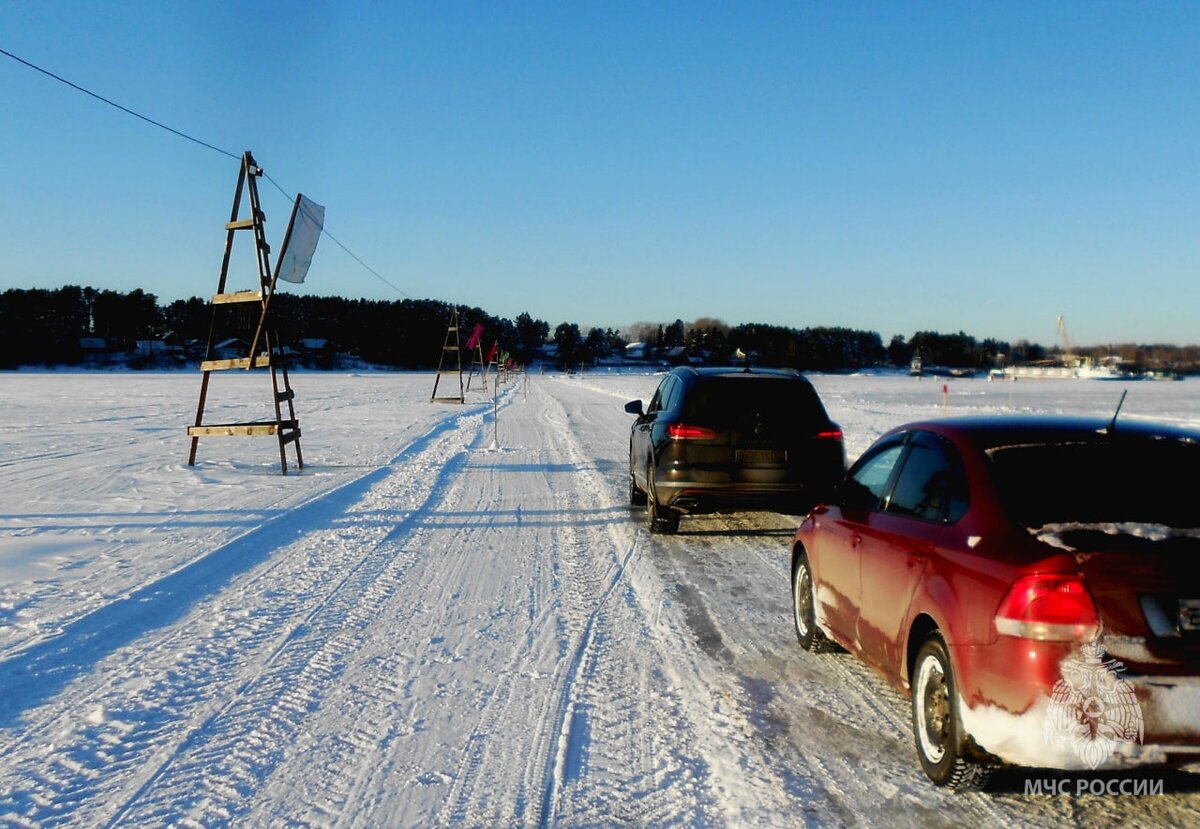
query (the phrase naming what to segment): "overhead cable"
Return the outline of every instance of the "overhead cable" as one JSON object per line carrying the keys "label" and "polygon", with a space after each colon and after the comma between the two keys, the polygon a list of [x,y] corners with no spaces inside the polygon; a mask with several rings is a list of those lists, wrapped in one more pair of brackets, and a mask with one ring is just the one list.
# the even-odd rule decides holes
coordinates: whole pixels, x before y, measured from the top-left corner
{"label": "overhead cable", "polygon": [[[143,121],[167,131],[175,135],[239,161],[241,156],[208,143],[139,113],[28,61],[12,53],[0,48],[0,54],[8,57],[27,67]],[[385,284],[410,300],[411,296],[381,275],[335,237],[322,226],[322,233],[326,236],[365,269]],[[264,174],[268,180],[290,201],[293,197],[268,175]]]}

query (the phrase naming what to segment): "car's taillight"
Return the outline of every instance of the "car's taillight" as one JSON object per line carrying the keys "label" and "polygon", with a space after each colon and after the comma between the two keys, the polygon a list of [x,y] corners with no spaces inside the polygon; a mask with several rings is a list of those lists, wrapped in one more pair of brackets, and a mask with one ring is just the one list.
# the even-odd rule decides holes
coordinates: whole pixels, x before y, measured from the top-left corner
{"label": "car's taillight", "polygon": [[838,440],[839,441],[843,439],[843,432],[839,429],[832,430],[828,430],[817,433],[816,437],[819,439]]}
{"label": "car's taillight", "polygon": [[1097,610],[1083,578],[1076,575],[1059,575],[1042,574],[1025,576],[1017,580],[1000,605],[995,617],[996,630],[1001,634],[1043,641],[1086,641],[1095,637],[1099,629]]}
{"label": "car's taillight", "polygon": [[716,439],[717,435],[715,431],[706,427],[676,423],[668,425],[668,435],[671,439],[680,440],[709,440]]}

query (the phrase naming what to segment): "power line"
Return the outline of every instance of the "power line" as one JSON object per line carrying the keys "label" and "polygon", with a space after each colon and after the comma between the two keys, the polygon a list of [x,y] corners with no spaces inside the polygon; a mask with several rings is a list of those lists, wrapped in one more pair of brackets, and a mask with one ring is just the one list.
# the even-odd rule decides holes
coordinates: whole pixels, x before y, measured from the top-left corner
{"label": "power line", "polygon": [[[60,76],[28,61],[12,53],[0,48],[0,53],[27,67],[143,121],[167,131],[177,136],[236,160],[240,160],[241,156],[208,143],[139,113]],[[330,233],[326,228],[322,227],[321,232],[370,273],[404,297],[411,299],[410,295],[385,278]],[[264,171],[264,176],[290,201],[294,198],[268,175]]]}
{"label": "power line", "polygon": [[239,156],[222,149],[161,123],[89,90],[19,57],[1,48],[0,53],[24,65],[124,112],[185,139],[235,159],[239,159]]}

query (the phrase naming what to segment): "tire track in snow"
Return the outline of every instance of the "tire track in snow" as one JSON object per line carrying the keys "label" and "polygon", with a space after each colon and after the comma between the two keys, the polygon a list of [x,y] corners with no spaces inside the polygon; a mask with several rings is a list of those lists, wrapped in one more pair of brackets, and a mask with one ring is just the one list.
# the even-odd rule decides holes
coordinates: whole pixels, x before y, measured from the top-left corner
{"label": "tire track in snow", "polygon": [[[266,660],[258,675],[238,689],[236,696],[192,733],[172,758],[111,822],[114,826],[126,817],[158,823],[189,819],[203,824],[238,816],[238,806],[267,779],[301,729],[305,718],[319,709],[328,686],[337,679],[344,661],[362,634],[396,591],[396,585],[418,554],[395,543],[439,502],[447,485],[460,471],[466,455],[461,449],[442,464],[423,503],[405,517],[354,564],[351,569],[299,623]],[[199,790],[207,794],[185,814],[178,813],[180,799]],[[357,546],[358,538],[344,541],[343,546]],[[386,479],[374,489],[389,489]]]}
{"label": "tire track in snow", "polygon": [[557,795],[567,774],[572,738],[573,715],[579,702],[576,697],[580,678],[583,668],[594,646],[598,621],[602,624],[603,614],[610,598],[621,582],[626,568],[638,548],[638,538],[634,543],[627,549],[607,588],[597,601],[597,606],[588,617],[567,669],[560,696],[551,733],[555,749],[550,757],[546,773],[539,820],[539,826],[546,827],[553,823]]}
{"label": "tire track in snow", "polygon": [[[359,803],[380,796],[373,786],[394,790],[396,772],[413,774],[420,786],[440,780],[440,774],[428,768],[396,767],[392,754],[399,741],[426,729],[413,686],[417,676],[430,666],[430,657],[395,653],[396,644],[387,633],[400,629],[407,644],[444,642],[444,635],[428,608],[436,587],[459,583],[457,569],[470,563],[451,549],[440,549],[434,554],[419,537],[438,525],[442,515],[459,513],[443,509],[457,505],[464,472],[488,434],[492,414],[488,412],[470,433],[461,435],[466,446],[439,474],[445,483],[434,488],[425,507],[392,529],[385,540],[390,545],[426,551],[405,575],[404,593],[375,617],[387,622],[373,627],[355,639],[357,652],[367,655],[352,666],[352,689],[342,680],[332,687],[328,703],[338,710],[337,724],[308,736],[302,750],[305,784],[267,793],[255,808],[277,816],[282,822],[332,825],[344,811],[353,814]],[[506,704],[512,680],[518,676],[519,658],[514,657],[512,665],[501,671],[502,682],[480,703],[484,711],[493,711]],[[476,731],[467,742],[472,747],[487,733]],[[425,600],[414,602],[408,599],[420,594]],[[470,763],[470,751],[461,763]]]}
{"label": "tire track in snow", "polygon": [[[668,553],[666,542],[643,533],[638,515],[629,521],[624,459],[611,456],[623,450],[627,439],[628,422],[608,401],[592,402],[590,388],[580,401],[576,382],[556,381],[555,386],[574,407],[569,415],[557,401],[548,418],[564,437],[564,451],[585,473],[579,481],[596,504],[619,509],[621,518],[606,523],[601,534],[589,536],[590,555],[610,560],[608,580],[620,569],[619,583],[602,582],[599,589],[613,588],[604,605],[589,611],[590,627],[574,647],[580,662],[562,696],[564,712],[556,716],[556,736],[543,778],[544,806],[540,819],[550,824],[590,825],[628,822],[641,825],[705,824],[718,819],[717,804],[711,792],[713,768],[702,747],[708,725],[700,726],[692,718],[697,709],[678,680],[676,668],[681,652],[675,629],[660,629],[661,588],[650,560]],[[610,599],[619,593],[624,601],[614,604]],[[631,396],[605,393],[594,398]]]}
{"label": "tire track in snow", "polygon": [[[614,428],[608,403],[586,404],[568,416],[556,398],[552,419],[566,455],[582,472],[575,485],[603,509],[619,503],[622,517],[583,539],[582,555],[609,559],[608,574],[591,593],[593,604],[575,641],[555,712],[551,747],[543,777],[540,825],[632,821],[645,824],[709,821],[711,806],[705,799],[696,800],[693,786],[703,782],[709,771],[704,761],[688,755],[695,743],[695,725],[687,718],[685,705],[659,671],[673,660],[675,654],[652,634],[651,611],[657,604],[654,598],[640,595],[638,583],[629,577],[630,570],[660,546],[628,518],[623,461],[611,465],[606,454],[625,443],[626,423]],[[599,762],[600,787],[591,781],[588,765]],[[622,635],[615,640],[607,634],[611,623]],[[624,602],[614,605],[612,599],[620,593]],[[557,386],[569,391],[574,384],[561,383]],[[592,415],[603,412],[599,423]]]}
{"label": "tire track in snow", "polygon": [[[528,705],[543,701],[513,699],[513,685],[538,644],[547,637],[562,636],[561,630],[556,634],[555,627],[563,624],[563,612],[578,603],[580,575],[573,571],[570,564],[578,547],[574,541],[563,539],[573,535],[573,527],[562,527],[548,549],[535,549],[529,564],[529,592],[535,596],[539,582],[548,583],[551,592],[547,598],[529,607],[527,633],[508,661],[508,665],[482,703],[466,743],[466,749],[455,771],[443,814],[437,822],[459,824],[476,822],[482,819],[479,814],[481,779],[494,771],[487,766],[491,749],[488,738],[498,731],[502,722],[513,713],[513,702]],[[517,782],[518,791],[512,793],[515,803],[513,819],[528,822],[525,813],[531,801],[537,803],[538,797],[527,794],[528,780]],[[574,493],[557,493],[555,500],[565,512],[574,506]],[[550,458],[542,450],[534,453],[544,460],[531,466],[551,466]],[[531,750],[524,762],[533,763],[540,752]],[[549,738],[533,734],[535,742],[549,742]],[[534,722],[545,722],[543,717]]]}
{"label": "tire track in snow", "polygon": [[215,550],[208,551],[175,572],[69,622],[58,635],[17,651],[0,663],[0,677],[5,687],[15,691],[0,698],[0,728],[11,725],[23,710],[40,705],[107,656],[145,634],[169,626],[202,599],[223,590],[234,578],[267,561],[271,553],[307,532],[319,531],[327,524],[329,512],[346,512],[375,482],[392,473],[401,460],[417,456],[455,427],[467,413],[459,412],[445,418],[386,465],[330,492],[323,493]]}
{"label": "tire track in snow", "polygon": [[[58,679],[63,690],[52,693],[38,681],[45,703],[10,694],[2,704],[36,721],[23,732],[23,746],[13,746],[0,730],[0,750],[9,749],[6,777],[18,782],[3,786],[0,808],[45,824],[57,813],[93,810],[92,824],[122,803],[120,814],[127,813],[180,758],[179,727],[191,721],[182,745],[197,745],[205,727],[254,684],[235,677],[255,674],[271,656],[263,650],[310,600],[307,593],[330,596],[348,584],[341,572],[346,544],[331,543],[329,556],[311,555],[309,562],[295,562],[303,547],[287,555],[278,554],[299,537],[350,532],[329,527],[330,515],[340,519],[401,461],[420,463],[432,452],[429,468],[444,467],[443,455],[466,412],[455,412],[399,453],[390,465],[316,498],[293,512],[295,526],[274,521],[132,595],[85,617],[49,648],[30,648],[0,666],[0,671]],[[113,659],[122,659],[122,668],[84,693],[71,693],[71,681]],[[154,605],[180,602],[212,613],[190,625],[173,624],[185,611],[171,607],[155,614]],[[64,741],[73,748],[67,758],[41,748]],[[53,677],[59,665],[70,665],[70,678]],[[366,522],[362,530],[379,536],[378,522]],[[428,478],[413,476],[412,486],[427,487]],[[285,568],[299,571],[281,578],[275,572]],[[66,741],[63,723],[76,737]],[[97,649],[111,656],[86,657]],[[84,722],[70,712],[86,712]]]}
{"label": "tire track in snow", "polygon": [[[536,536],[529,555],[521,560],[519,573],[529,586],[517,589],[530,597],[525,632],[476,713],[442,807],[431,822],[438,824],[469,824],[504,822],[533,823],[543,808],[556,763],[555,756],[567,727],[563,713],[571,701],[579,663],[598,627],[597,596],[615,587],[613,566],[598,556],[597,536],[604,538],[605,522],[573,522],[549,517],[547,534]],[[505,451],[534,454],[532,463],[516,463],[512,470],[545,474],[547,490],[519,491],[523,499],[549,498],[553,506],[535,514],[554,517],[607,512],[610,508],[594,481],[590,462],[568,440],[567,416],[556,402],[545,397],[537,385],[531,391],[538,412],[536,420],[511,424],[537,448]],[[554,669],[548,677],[553,691],[529,697],[516,696],[518,667],[556,639],[560,652]],[[495,743],[515,719],[527,723],[519,740],[517,767],[501,772],[502,765],[513,765],[508,748]],[[489,500],[504,504],[503,476],[477,509],[486,512]],[[496,783],[507,785],[509,806],[493,804]],[[571,485],[557,490],[554,483],[565,479]],[[566,479],[556,476],[568,470],[573,473]],[[517,461],[510,453],[504,460]],[[614,561],[621,563],[613,547]]]}

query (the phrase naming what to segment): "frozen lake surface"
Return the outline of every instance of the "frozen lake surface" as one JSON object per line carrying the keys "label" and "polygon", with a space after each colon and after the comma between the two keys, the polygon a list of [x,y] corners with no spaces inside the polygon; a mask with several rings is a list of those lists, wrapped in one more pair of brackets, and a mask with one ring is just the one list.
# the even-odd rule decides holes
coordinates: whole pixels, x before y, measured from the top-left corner
{"label": "frozen lake surface", "polygon": [[[700,825],[756,826],[1189,825],[1200,823],[1198,776],[1172,773],[1158,797],[1028,796],[1016,771],[984,794],[955,795],[933,788],[921,774],[911,742],[907,701],[852,657],[803,653],[793,635],[787,568],[795,517],[767,513],[685,518],[679,536],[650,536],[626,499],[628,399],[650,397],[658,378],[648,374],[531,375],[502,386],[496,424],[490,396],[476,392],[464,407],[431,404],[432,375],[293,373],[306,469],[281,477],[273,438],[201,439],[196,467],[185,464],[199,374],[19,373],[0,374],[0,823],[18,826],[297,825],[317,826]],[[1130,390],[1121,415],[1200,427],[1200,383],[952,380],[863,375],[811,377],[845,436],[850,460],[892,425],[947,413],[1044,412],[1111,416],[1124,389]],[[206,421],[263,418],[269,406],[269,379],[214,375]]]}

